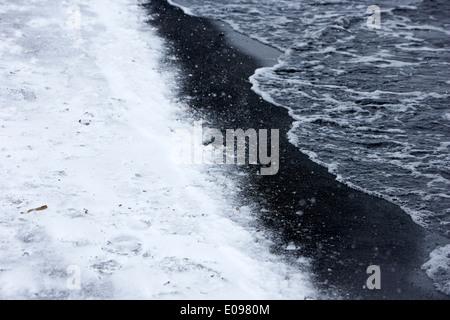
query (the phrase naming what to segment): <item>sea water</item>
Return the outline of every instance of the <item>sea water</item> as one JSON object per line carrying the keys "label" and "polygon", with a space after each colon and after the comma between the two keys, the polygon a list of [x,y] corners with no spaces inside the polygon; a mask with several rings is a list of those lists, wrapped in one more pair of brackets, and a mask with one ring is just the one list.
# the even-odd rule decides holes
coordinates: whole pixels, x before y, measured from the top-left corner
{"label": "sea water", "polygon": [[440,0],[408,1],[290,0],[175,0],[191,14],[225,21],[238,31],[279,49],[283,52],[276,67],[257,69],[251,79],[254,90],[268,100],[289,110],[293,121],[289,136],[290,141],[313,160],[327,167],[341,181],[351,186],[382,197],[400,205],[418,223],[441,235],[450,236],[450,1]]}

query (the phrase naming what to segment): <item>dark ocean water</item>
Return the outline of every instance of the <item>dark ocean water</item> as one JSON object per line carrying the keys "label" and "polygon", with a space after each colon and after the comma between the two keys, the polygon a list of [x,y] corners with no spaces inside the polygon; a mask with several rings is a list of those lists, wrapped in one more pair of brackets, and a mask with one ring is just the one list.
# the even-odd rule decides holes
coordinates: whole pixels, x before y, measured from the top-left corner
{"label": "dark ocean water", "polygon": [[[401,206],[417,223],[450,238],[450,0],[396,1],[305,0],[297,1],[275,0],[175,0],[196,15],[222,20],[241,32],[279,49],[283,52],[277,67],[258,69],[251,79],[255,90],[267,100],[289,109],[294,121],[289,136],[291,142],[315,161],[328,167],[340,180],[354,187],[383,197]],[[381,9],[379,29],[368,28],[366,21],[373,12],[365,13],[370,5],[376,5]]]}

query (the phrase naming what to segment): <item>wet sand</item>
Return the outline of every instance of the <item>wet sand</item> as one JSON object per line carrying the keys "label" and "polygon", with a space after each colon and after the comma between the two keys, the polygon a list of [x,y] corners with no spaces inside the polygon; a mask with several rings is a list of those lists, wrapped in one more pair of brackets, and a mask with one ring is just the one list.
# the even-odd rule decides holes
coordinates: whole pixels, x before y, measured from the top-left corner
{"label": "wet sand", "polygon": [[[248,173],[248,180],[240,196],[253,202],[266,210],[260,217],[261,228],[268,228],[276,244],[273,249],[291,261],[304,256],[312,259],[312,269],[317,287],[329,298],[368,299],[449,299],[435,290],[431,281],[419,267],[428,260],[428,254],[440,240],[412,221],[411,217],[397,206],[389,202],[353,189],[337,181],[335,176],[322,167],[313,162],[288,141],[287,134],[293,122],[286,109],[268,103],[251,90],[252,86],[248,79],[257,68],[275,65],[278,51],[233,31],[230,27],[220,22],[185,15],[181,9],[172,6],[163,0],[153,0],[147,6],[154,19],[149,21],[159,29],[159,34],[168,41],[182,71],[181,94],[191,97],[190,105],[212,123],[208,126],[224,130],[229,129],[280,129],[280,168],[278,174],[271,176],[259,176],[259,166],[244,166],[238,169]],[[366,272],[369,265],[379,265],[381,270],[381,290],[370,290],[364,287],[369,276]],[[297,250],[285,250],[287,243],[295,243]]]}

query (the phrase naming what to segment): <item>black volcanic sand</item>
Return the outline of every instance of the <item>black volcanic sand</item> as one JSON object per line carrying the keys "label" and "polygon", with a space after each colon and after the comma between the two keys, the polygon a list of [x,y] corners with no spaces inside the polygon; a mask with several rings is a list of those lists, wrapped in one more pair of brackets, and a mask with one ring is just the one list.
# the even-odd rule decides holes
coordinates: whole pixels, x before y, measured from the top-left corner
{"label": "black volcanic sand", "polygon": [[[285,254],[288,260],[297,255],[312,258],[312,269],[317,287],[326,295],[338,291],[341,298],[360,299],[445,299],[449,298],[435,291],[431,282],[420,268],[436,244],[430,235],[397,206],[379,198],[355,190],[337,182],[335,177],[324,168],[311,161],[288,141],[287,134],[293,121],[286,109],[267,103],[251,90],[249,78],[258,67],[274,64],[277,51],[244,37],[215,21],[185,15],[181,9],[171,6],[163,0],[152,0],[147,6],[152,17],[149,22],[157,27],[160,35],[167,40],[182,72],[181,95],[190,96],[189,104],[210,122],[207,126],[222,129],[280,129],[280,170],[275,176],[258,176],[259,166],[232,166],[248,172],[248,181],[241,196],[251,200],[269,211],[261,215],[261,225],[270,230],[276,244],[276,252]],[[365,286],[368,275],[365,271],[369,265],[379,265],[381,269],[381,290],[368,290]],[[299,249],[290,252],[284,249],[289,242],[294,242]]]}

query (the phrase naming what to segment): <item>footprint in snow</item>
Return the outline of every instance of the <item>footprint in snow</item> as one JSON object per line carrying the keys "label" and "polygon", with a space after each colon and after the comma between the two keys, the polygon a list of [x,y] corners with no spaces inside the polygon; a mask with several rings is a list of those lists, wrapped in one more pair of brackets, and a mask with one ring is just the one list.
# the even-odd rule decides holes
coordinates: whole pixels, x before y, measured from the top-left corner
{"label": "footprint in snow", "polygon": [[106,274],[110,275],[116,270],[121,268],[122,266],[115,260],[111,259],[111,260],[104,261],[91,265],[91,268],[97,271],[102,274]]}
{"label": "footprint in snow", "polygon": [[120,236],[108,241],[106,247],[101,248],[105,251],[119,255],[138,255],[141,250],[141,245],[136,238],[131,237],[127,236]]}

